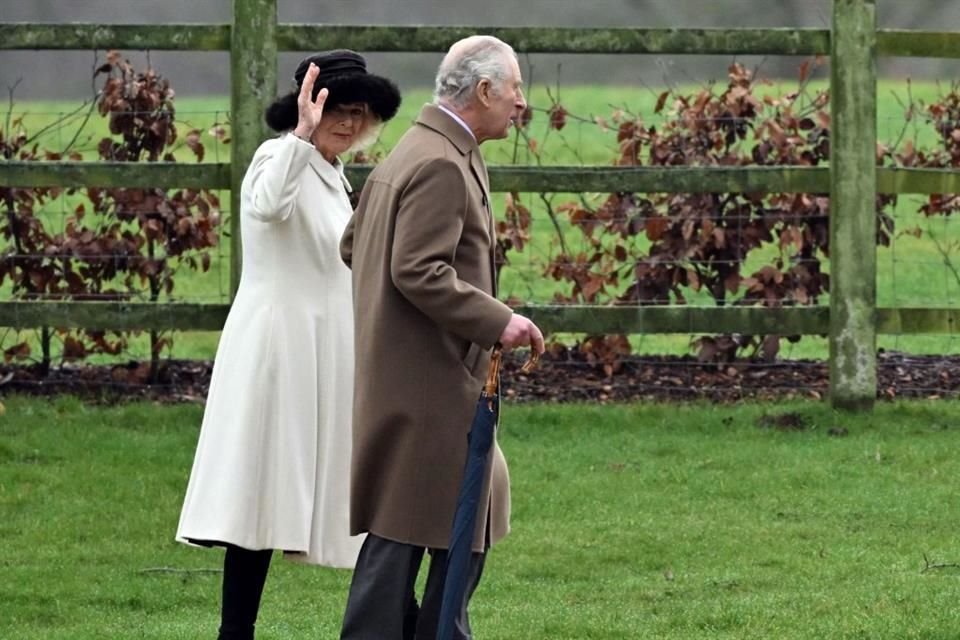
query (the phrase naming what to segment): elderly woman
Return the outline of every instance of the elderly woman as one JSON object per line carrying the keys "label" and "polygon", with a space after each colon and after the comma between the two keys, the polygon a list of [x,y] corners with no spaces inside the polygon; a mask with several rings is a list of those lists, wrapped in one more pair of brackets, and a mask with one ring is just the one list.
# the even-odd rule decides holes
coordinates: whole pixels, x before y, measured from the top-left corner
{"label": "elderly woman", "polygon": [[380,125],[395,115],[401,98],[393,82],[367,72],[364,58],[352,51],[338,50],[307,57],[294,75],[297,89],[275,101],[265,112],[266,123],[283,134],[260,145],[242,182],[240,213],[243,242],[243,271],[239,289],[222,332],[193,467],[176,536],[182,542],[225,548],[220,640],[251,638],[273,549],[282,550],[287,558],[311,564],[352,569],[363,538],[350,536],[348,518],[354,354],[350,272],[338,257],[338,241],[352,214],[348,186],[338,155],[359,148],[375,136]]}

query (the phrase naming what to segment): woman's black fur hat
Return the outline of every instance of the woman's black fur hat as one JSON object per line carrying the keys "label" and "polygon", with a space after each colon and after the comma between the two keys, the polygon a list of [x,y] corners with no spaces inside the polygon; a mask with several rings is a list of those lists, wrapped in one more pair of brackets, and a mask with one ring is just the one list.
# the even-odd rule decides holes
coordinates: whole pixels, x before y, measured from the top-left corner
{"label": "woman's black fur hat", "polygon": [[401,101],[400,93],[396,85],[388,79],[368,72],[365,59],[359,54],[351,50],[340,49],[318,53],[306,58],[299,64],[294,75],[294,81],[299,91],[310,64],[315,63],[320,70],[314,86],[314,99],[320,88],[326,87],[329,92],[326,105],[334,105],[356,103],[366,103],[381,121],[385,122],[392,118],[396,113]]}
{"label": "woman's black fur hat", "polygon": [[365,102],[381,122],[385,122],[395,116],[401,102],[401,93],[392,80],[367,72],[365,59],[354,51],[339,49],[314,54],[300,62],[294,75],[294,89],[289,93],[276,99],[267,109],[264,115],[267,124],[277,132],[290,130],[296,126],[298,118],[297,98],[310,63],[317,64],[319,71],[312,92],[313,100],[322,88],[327,88],[329,93],[324,107]]}

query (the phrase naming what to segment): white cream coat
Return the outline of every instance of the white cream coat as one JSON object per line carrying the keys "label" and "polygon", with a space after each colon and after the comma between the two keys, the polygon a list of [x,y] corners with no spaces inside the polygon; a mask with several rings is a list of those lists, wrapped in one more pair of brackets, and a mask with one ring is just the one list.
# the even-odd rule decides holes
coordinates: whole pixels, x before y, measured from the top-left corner
{"label": "white cream coat", "polygon": [[227,542],[249,549],[282,549],[295,560],[336,567],[353,567],[363,538],[349,536],[349,492],[353,366],[353,326],[350,272],[339,259],[338,242],[352,212],[340,163],[332,166],[310,145],[289,134],[263,143],[256,153],[242,183],[240,215],[243,244],[243,269],[239,288],[220,339],[194,463],[177,532],[177,539]]}

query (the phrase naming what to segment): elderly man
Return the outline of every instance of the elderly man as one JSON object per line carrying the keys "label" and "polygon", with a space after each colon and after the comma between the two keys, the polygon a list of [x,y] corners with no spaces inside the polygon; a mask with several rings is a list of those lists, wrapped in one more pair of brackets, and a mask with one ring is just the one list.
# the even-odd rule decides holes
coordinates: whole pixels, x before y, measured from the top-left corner
{"label": "elderly man", "polygon": [[[347,640],[434,640],[441,601],[448,539],[467,453],[467,435],[495,342],[507,349],[525,344],[542,353],[543,335],[532,321],[511,311],[495,297],[494,232],[486,167],[478,146],[486,140],[504,138],[525,108],[519,64],[510,45],[490,36],[474,36],[455,43],[444,58],[437,74],[434,104],[425,105],[416,122],[367,180],[356,212],[341,241],[341,257],[353,271],[356,353],[351,514],[352,533],[368,533],[353,578],[340,638]],[[509,481],[505,460],[495,444],[490,455],[468,587],[457,625],[457,638],[471,638],[466,604],[479,582],[487,549],[507,534],[509,527]],[[424,551],[431,553],[430,567],[418,617],[413,592]]]}

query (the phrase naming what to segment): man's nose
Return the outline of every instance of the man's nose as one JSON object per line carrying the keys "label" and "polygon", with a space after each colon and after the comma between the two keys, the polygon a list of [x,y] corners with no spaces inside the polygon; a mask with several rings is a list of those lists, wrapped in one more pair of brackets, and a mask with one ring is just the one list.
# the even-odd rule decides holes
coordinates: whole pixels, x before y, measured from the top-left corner
{"label": "man's nose", "polygon": [[527,105],[525,98],[522,91],[518,90],[517,95],[515,106],[519,111],[523,111],[526,109]]}

